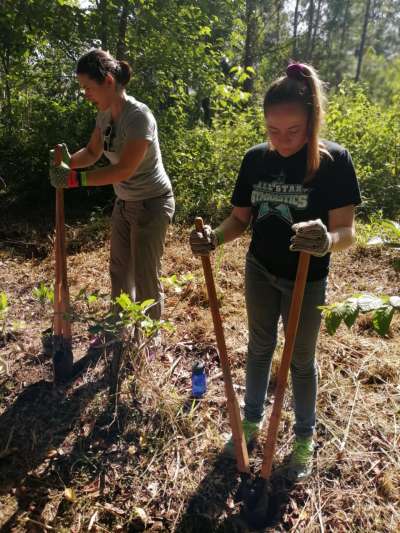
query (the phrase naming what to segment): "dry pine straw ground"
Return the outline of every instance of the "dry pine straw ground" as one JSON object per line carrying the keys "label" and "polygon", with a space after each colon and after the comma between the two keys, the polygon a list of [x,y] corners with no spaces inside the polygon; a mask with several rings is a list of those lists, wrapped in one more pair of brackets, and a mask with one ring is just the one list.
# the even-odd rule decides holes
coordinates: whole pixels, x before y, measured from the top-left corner
{"label": "dry pine straw ground", "polygon": [[[165,275],[194,273],[194,280],[181,295],[168,288],[165,316],[177,326],[174,333],[166,335],[162,352],[152,359],[141,358],[124,377],[116,419],[108,395],[104,356],[62,391],[51,387],[51,360],[41,352],[41,331],[50,326],[52,311],[32,299],[32,290],[41,281],[52,283],[54,258],[26,259],[9,250],[0,251],[1,289],[7,292],[10,303],[8,330],[14,320],[20,321],[18,333],[6,336],[0,348],[0,356],[7,361],[8,373],[0,378],[0,524],[3,531],[135,531],[145,528],[149,531],[250,531],[239,517],[239,506],[233,497],[238,482],[234,466],[218,458],[228,429],[223,384],[214,343],[212,324],[206,301],[199,260],[192,258],[185,243],[188,229],[171,228],[163,267]],[[400,530],[400,497],[399,321],[394,321],[389,338],[381,339],[371,330],[369,318],[363,318],[349,331],[342,325],[335,337],[329,337],[323,326],[318,349],[320,387],[318,401],[317,447],[313,477],[290,492],[271,531],[394,532]],[[235,385],[241,401],[244,390],[244,365],[247,337],[243,292],[243,267],[248,238],[227,245],[217,260],[219,295]],[[334,257],[328,296],[330,303],[359,291],[399,294],[399,274],[393,269],[393,251],[354,249]],[[108,291],[108,245],[100,245],[96,250],[82,242],[82,248],[69,257],[69,279],[72,296],[82,289]],[[189,400],[191,364],[201,356],[207,365],[208,389],[206,397],[195,406]],[[291,391],[285,401],[276,459],[276,465],[289,452],[292,441]],[[77,359],[85,353],[89,340],[84,327],[74,325],[74,354]],[[253,472],[260,467],[261,449],[259,445],[251,457]],[[275,360],[271,385],[271,398],[277,364]],[[283,346],[281,336],[277,356]]]}

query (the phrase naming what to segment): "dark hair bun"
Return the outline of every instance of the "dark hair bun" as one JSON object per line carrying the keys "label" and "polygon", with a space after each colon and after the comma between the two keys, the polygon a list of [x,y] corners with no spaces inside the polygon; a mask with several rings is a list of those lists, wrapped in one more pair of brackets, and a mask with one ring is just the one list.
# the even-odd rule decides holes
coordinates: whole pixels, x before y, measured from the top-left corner
{"label": "dark hair bun", "polygon": [[110,54],[108,52],[101,49],[92,49],[80,57],[77,65],[76,74],[85,74],[100,84],[105,80],[107,74],[111,74],[118,83],[123,86],[127,85],[131,78],[131,69],[129,65],[126,61],[121,61],[117,60]]}
{"label": "dark hair bun", "polygon": [[118,62],[119,67],[115,74],[116,81],[122,85],[124,86],[128,84],[131,78],[131,68],[129,64],[125,61],[122,60]]}

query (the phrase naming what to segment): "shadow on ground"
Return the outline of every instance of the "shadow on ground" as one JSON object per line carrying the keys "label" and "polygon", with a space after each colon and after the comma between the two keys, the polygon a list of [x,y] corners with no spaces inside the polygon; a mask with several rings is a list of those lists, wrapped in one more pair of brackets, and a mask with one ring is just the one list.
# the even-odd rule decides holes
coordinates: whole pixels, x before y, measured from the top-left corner
{"label": "shadow on ground", "polygon": [[[2,532],[11,531],[23,513],[28,511],[40,514],[48,498],[49,492],[58,484],[63,491],[67,484],[72,458],[77,446],[76,436],[81,414],[97,393],[105,389],[108,385],[107,381],[102,377],[96,381],[90,381],[76,387],[70,394],[67,387],[63,389],[54,387],[53,383],[43,380],[34,383],[25,388],[10,407],[0,417],[0,495],[14,495],[18,505],[13,513],[0,525]],[[90,351],[74,365],[73,379],[77,378],[84,370],[98,361],[101,352]],[[66,468],[64,477],[54,466],[55,462],[59,463],[60,455],[65,457]]]}
{"label": "shadow on ground", "polygon": [[[283,523],[286,506],[295,485],[282,477],[272,476],[270,481],[266,484],[261,480],[245,474],[238,474],[234,462],[220,455],[211,466],[210,471],[201,482],[195,493],[189,499],[179,523],[176,528],[176,533],[249,533],[255,531],[265,531],[272,527],[277,527]],[[260,503],[266,503],[265,512],[260,513]],[[257,507],[257,517],[253,511]]]}

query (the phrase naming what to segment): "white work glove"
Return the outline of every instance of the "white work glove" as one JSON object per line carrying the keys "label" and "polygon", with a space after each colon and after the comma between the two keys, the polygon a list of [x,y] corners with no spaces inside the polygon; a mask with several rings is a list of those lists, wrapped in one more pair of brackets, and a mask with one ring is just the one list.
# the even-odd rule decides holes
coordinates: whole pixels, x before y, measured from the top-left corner
{"label": "white work glove", "polygon": [[328,253],[332,245],[332,239],[326,227],[320,219],[297,223],[292,226],[292,230],[296,233],[291,239],[290,251],[305,252],[318,257],[322,257]]}

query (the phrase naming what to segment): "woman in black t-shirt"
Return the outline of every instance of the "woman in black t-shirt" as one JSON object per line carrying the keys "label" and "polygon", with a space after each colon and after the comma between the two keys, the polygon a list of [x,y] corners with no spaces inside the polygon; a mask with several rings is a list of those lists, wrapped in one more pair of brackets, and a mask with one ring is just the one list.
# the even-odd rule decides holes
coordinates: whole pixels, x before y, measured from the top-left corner
{"label": "woman in black t-shirt", "polygon": [[[291,367],[291,372],[295,407],[294,446],[285,473],[293,480],[303,479],[311,473],[315,424],[317,381],[315,351],[321,318],[318,306],[324,304],[330,253],[348,248],[354,241],[354,207],[360,203],[359,188],[350,155],[345,149],[334,143],[319,139],[324,113],[324,96],[321,82],[313,68],[304,64],[294,63],[289,65],[284,76],[275,81],[266,93],[264,100],[264,112],[269,141],[251,148],[244,157],[232,198],[232,214],[213,230],[207,225],[203,233],[191,232],[190,243],[194,255],[207,255],[219,245],[239,237],[252,222],[252,239],[246,259],[245,287],[249,332],[249,338],[246,371],[246,387],[243,429],[248,445],[256,438],[261,426],[272,358],[276,346],[278,321],[281,316],[286,327],[300,250],[312,254]],[[234,454],[232,437],[225,446],[225,453]]]}

